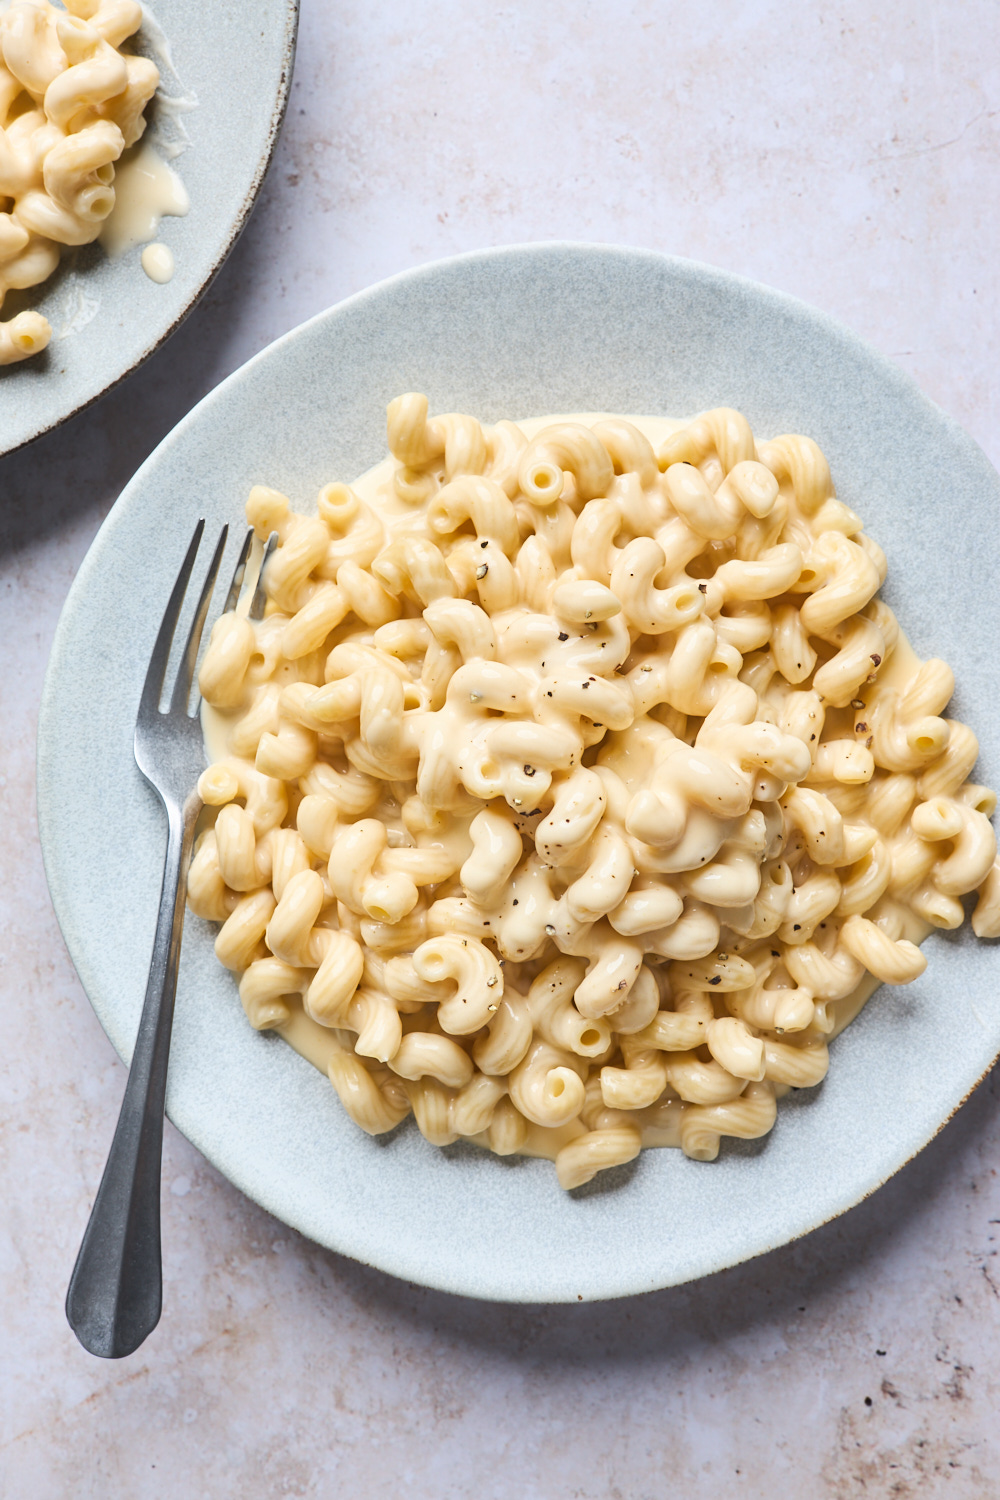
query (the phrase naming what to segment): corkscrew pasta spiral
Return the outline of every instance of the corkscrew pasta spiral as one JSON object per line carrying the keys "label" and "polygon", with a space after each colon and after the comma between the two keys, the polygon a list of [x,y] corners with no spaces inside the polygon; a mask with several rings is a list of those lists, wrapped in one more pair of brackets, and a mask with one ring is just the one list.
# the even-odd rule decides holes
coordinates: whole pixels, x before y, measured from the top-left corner
{"label": "corkscrew pasta spiral", "polygon": [[222,751],[198,784],[214,820],[198,843],[188,886],[193,911],[221,925],[216,944],[253,1026],[326,1036],[325,1068],[349,1116],[368,1133],[390,1131],[409,1113],[432,1144],[467,1138],[498,1152],[551,1155],[566,1189],[636,1157],[643,1145],[674,1145],[699,1162],[717,1157],[722,1139],[766,1135],[787,1089],[818,1086],[830,1065],[830,1042],[863,1000],[862,983],[907,984],[925,969],[920,936],[962,922],[961,896],[976,890],[976,934],[1000,935],[1000,881],[991,792],[969,780],[979,748],[972,730],[943,716],[954,682],[944,662],[912,660],[892,613],[878,598],[886,558],[835,492],[825,456],[804,436],[758,441],[740,413],[723,408],[676,425],[658,448],[626,418],[552,422],[530,437],[509,421],[490,428],[463,414],[429,417],[427,398],[409,393],[388,407],[389,459],[360,494],[341,482],[324,486],[314,516],[298,515],[279,491],[255,487],[246,508],[260,543],[277,531],[263,621],[232,613],[216,623],[199,678]]}

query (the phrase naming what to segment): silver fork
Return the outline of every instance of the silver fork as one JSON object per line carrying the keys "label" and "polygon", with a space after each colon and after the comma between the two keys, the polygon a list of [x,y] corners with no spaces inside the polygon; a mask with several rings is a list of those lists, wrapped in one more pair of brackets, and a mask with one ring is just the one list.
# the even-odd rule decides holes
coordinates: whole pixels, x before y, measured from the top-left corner
{"label": "silver fork", "polygon": [[[201,592],[166,711],[160,711],[160,700],[173,639],[204,529],[204,521],[199,521],[171,594],[152,653],[137,717],[133,752],[140,771],[160,797],[167,816],[167,846],[156,929],[144,1003],[118,1125],[68,1289],[66,1304],[67,1319],[85,1349],[104,1358],[120,1358],[133,1352],[156,1326],[161,1313],[160,1183],[164,1101],[184,911],[186,879],[196,821],[202,805],[195,786],[205,758],[197,707],[188,707],[200,642],[228,533],[224,525]],[[242,546],[223,611],[236,607],[253,536],[249,532]],[[264,592],[259,579],[250,610],[252,618],[263,617]],[[270,538],[266,557],[278,539]]]}

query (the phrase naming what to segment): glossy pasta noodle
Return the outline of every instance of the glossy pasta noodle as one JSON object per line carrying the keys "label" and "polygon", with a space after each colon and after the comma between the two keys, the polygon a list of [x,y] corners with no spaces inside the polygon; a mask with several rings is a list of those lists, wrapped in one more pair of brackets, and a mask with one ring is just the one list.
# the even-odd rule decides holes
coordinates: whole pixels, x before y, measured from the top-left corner
{"label": "glossy pasta noodle", "polygon": [[[65,0],[65,10],[42,0],[18,0],[0,14],[0,308],[8,290],[31,288],[47,279],[58,266],[62,246],[84,245],[96,239],[115,205],[114,164],[145,130],[144,111],[159,83],[159,72],[153,61],[118,50],[142,23],[142,8],[137,0]],[[52,327],[38,311],[24,311],[0,324],[0,366],[18,362],[46,348]]]}
{"label": "glossy pasta noodle", "polygon": [[260,542],[277,531],[262,622],[231,612],[215,625],[199,677],[216,756],[198,786],[216,821],[200,838],[189,876],[189,901],[197,915],[221,924],[215,952],[234,973],[250,1024],[277,1030],[324,1067],[350,1116],[369,1133],[389,1131],[410,1113],[432,1144],[469,1138],[498,1152],[551,1155],[566,1189],[657,1144],[711,1161],[724,1137],[758,1138],[772,1128],[780,1095],[825,1077],[829,1043],[877,983],[907,983],[926,967],[915,938],[963,922],[962,894],[979,891],[972,925],[982,937],[1000,934],[1000,884],[990,791],[969,781],[978,747],[972,730],[943,716],[954,682],[945,663],[914,658],[879,593],[886,558],[835,492],[823,453],[802,435],[758,441],[737,411],[716,409],[686,424],[660,422],[657,445],[623,417],[484,426],[468,415],[429,417],[425,397],[409,394],[388,407],[389,460],[356,485],[327,484],[311,517],[294,513],[284,494],[255,487],[246,508]]}

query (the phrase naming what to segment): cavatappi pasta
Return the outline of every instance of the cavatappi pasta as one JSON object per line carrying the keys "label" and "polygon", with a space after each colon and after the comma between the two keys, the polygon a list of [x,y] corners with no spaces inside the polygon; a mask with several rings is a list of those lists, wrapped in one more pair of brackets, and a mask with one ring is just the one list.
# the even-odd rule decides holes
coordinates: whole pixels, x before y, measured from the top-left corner
{"label": "cavatappi pasta", "polygon": [[657,1144],[710,1161],[724,1136],[757,1138],[771,1129],[782,1093],[817,1084],[828,1070],[828,1044],[878,982],[907,983],[926,967],[914,937],[963,922],[962,894],[976,890],[975,932],[1000,934],[1000,880],[990,791],[969,782],[978,742],[968,727],[942,716],[954,683],[943,661],[917,662],[878,595],[886,558],[835,492],[823,453],[805,436],[757,442],[743,416],[724,408],[667,429],[657,448],[626,419],[554,420],[530,437],[511,421],[485,428],[469,415],[428,418],[425,398],[406,394],[388,408],[389,460],[357,485],[327,484],[311,517],[294,514],[282,493],[255,487],[246,512],[261,541],[276,530],[280,542],[264,573],[268,610],[260,624],[233,612],[216,623],[199,678],[216,757],[198,787],[216,822],[201,838],[190,870],[189,901],[196,914],[222,924],[216,943],[255,1028],[275,1028],[325,1068],[348,1113],[368,1133],[388,1131],[410,1113],[432,1144],[467,1137],[498,1152],[551,1155],[566,1189]]}
{"label": "cavatappi pasta", "polygon": [[[62,247],[84,245],[96,239],[115,204],[114,163],[143,134],[145,109],[159,82],[158,67],[146,58],[122,53],[119,48],[141,26],[142,10],[138,0],[64,0],[65,10],[42,0],[20,0],[0,14],[0,308],[8,290],[33,287],[47,279],[57,267]],[[39,312],[25,311],[0,324],[0,365],[16,363],[46,348],[52,327]]]}

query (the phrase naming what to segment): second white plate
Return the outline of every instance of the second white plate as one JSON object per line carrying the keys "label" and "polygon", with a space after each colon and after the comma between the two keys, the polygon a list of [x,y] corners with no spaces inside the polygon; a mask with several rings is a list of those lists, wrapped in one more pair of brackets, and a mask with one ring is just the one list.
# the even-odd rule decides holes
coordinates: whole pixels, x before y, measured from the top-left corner
{"label": "second white plate", "polygon": [[[44,285],[17,297],[50,318],[54,338],[43,354],[0,370],[0,454],[9,452],[47,431],[93,401],[140,365],[178,326],[232,249],[254,204],[272,154],[286,106],[295,46],[298,0],[245,0],[239,5],[205,4],[203,0],[155,0],[149,24],[138,35],[138,50],[151,51],[161,66],[163,91],[185,101],[176,126],[187,138],[187,147],[172,163],[191,198],[187,217],[164,219],[159,237],[173,252],[176,270],[167,285],[154,284],[142,271],[138,247],[112,261],[96,244],[76,250]],[[172,68],[165,71],[161,32]]]}

